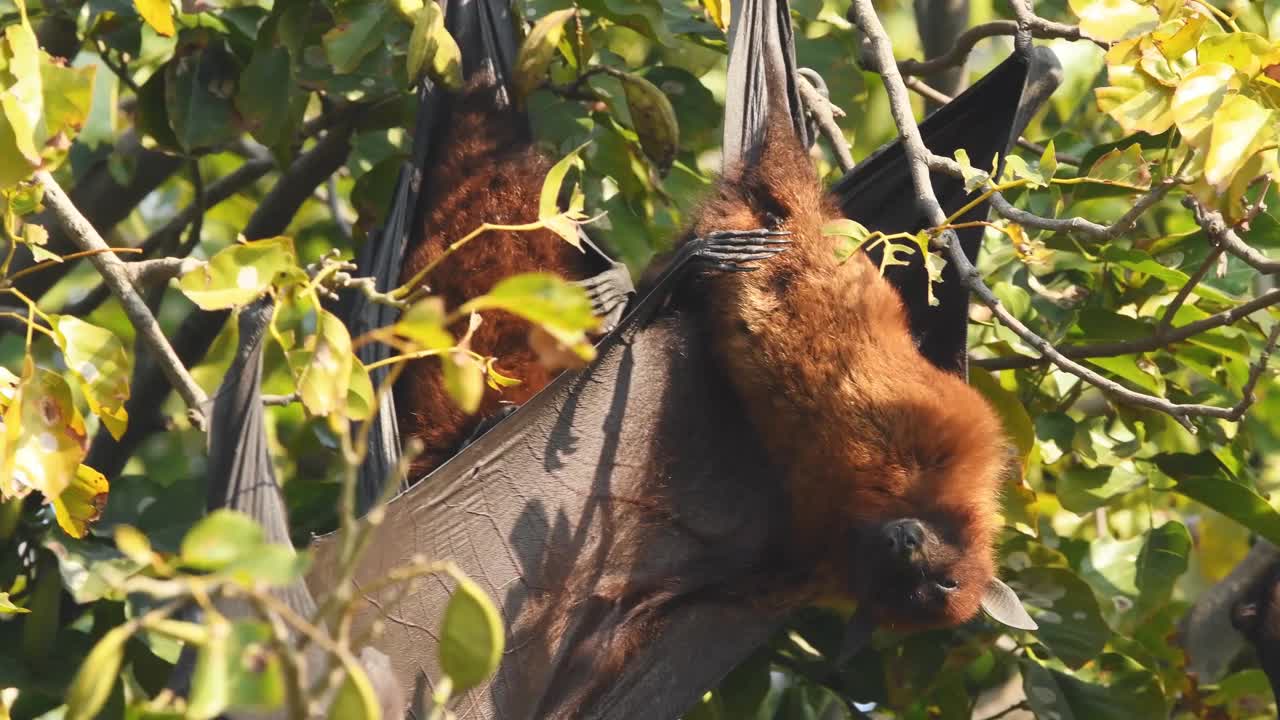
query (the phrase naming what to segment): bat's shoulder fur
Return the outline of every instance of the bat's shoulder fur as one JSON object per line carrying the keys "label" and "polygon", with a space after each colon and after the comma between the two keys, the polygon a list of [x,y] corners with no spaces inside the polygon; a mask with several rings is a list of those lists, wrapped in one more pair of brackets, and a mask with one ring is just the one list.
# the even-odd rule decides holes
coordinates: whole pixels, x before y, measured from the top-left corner
{"label": "bat's shoulder fur", "polygon": [[[540,190],[552,162],[533,145],[520,116],[497,108],[493,89],[483,84],[475,83],[454,99],[451,113],[432,143],[438,150],[425,174],[419,225],[408,249],[400,279],[403,283],[443,253],[449,245],[486,222],[507,225],[529,223],[537,220]],[[499,358],[496,367],[504,374],[522,382],[499,393],[487,387],[479,411],[472,416],[461,412],[445,391],[439,359],[427,358],[410,363],[397,387],[398,422],[403,436],[419,438],[426,450],[410,470],[415,479],[450,457],[481,420],[499,409],[499,400],[522,404],[550,382],[557,373],[543,365],[529,343],[530,323],[506,312],[491,311],[472,337],[470,347],[480,354]],[[472,240],[438,265],[425,280],[432,293],[443,298],[448,310],[490,290],[498,281],[515,274],[534,271],[551,272],[572,281],[592,275],[592,259],[548,230],[521,232],[491,231]],[[458,338],[465,329],[465,320],[452,329]]]}
{"label": "bat's shoulder fur", "polygon": [[958,547],[969,548],[968,558],[950,569],[970,592],[948,605],[956,623],[976,613],[984,581],[993,575],[991,544],[997,528],[999,488],[1008,462],[1000,422],[984,398],[960,378],[936,368],[921,355],[913,341],[902,299],[861,251],[841,263],[835,253],[835,237],[823,236],[822,225],[840,215],[822,189],[811,161],[787,124],[775,123],[769,128],[759,161],[729,174],[702,207],[693,234],[773,226],[791,233],[792,246],[782,254],[759,263],[753,272],[709,276],[704,317],[717,355],[787,483],[795,551],[815,569],[815,594],[845,598],[866,581],[856,577],[859,565],[850,533],[898,518],[936,518],[954,528]]}

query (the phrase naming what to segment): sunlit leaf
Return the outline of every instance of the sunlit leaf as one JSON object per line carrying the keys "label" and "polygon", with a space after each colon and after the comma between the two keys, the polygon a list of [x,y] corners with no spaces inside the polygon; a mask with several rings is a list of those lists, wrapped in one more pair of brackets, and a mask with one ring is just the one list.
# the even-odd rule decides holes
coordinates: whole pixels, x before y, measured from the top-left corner
{"label": "sunlit leaf", "polygon": [[230,675],[232,625],[223,617],[211,617],[207,622],[207,639],[199,649],[192,677],[187,717],[196,720],[212,720],[228,707],[232,682]]}
{"label": "sunlit leaf", "polygon": [[838,263],[844,263],[858,251],[870,238],[871,232],[859,223],[850,219],[842,218],[827,222],[822,229],[822,235],[837,237],[834,249],[834,254]]}
{"label": "sunlit leaf", "polygon": [[1128,133],[1144,132],[1153,135],[1160,135],[1172,125],[1173,117],[1170,110],[1173,88],[1159,82],[1138,67],[1141,57],[1141,52],[1136,39],[1117,44],[1107,53],[1108,86],[1096,88],[1094,92],[1099,109],[1109,115]]}
{"label": "sunlit leaf", "polygon": [[248,304],[259,297],[283,274],[301,273],[292,241],[285,236],[235,244],[217,253],[204,265],[189,272],[180,279],[179,286],[183,293],[200,308],[206,310],[226,309]]}
{"label": "sunlit leaf", "polygon": [[515,86],[520,97],[526,97],[530,92],[543,84],[547,77],[548,69],[553,58],[557,47],[564,35],[566,22],[576,13],[575,8],[567,8],[549,13],[536,22],[529,32],[520,48],[515,62],[514,73]]}
{"label": "sunlit leaf", "polygon": [[1098,667],[1093,677],[1081,678],[1042,665],[1031,660],[1023,660],[1020,664],[1028,703],[1037,718],[1060,718],[1064,720],[1124,720],[1161,717],[1166,714],[1165,700],[1156,675],[1131,659],[1115,653],[1107,653],[1097,659]]}
{"label": "sunlit leaf", "polygon": [[117,548],[127,557],[141,564],[148,565],[154,560],[154,554],[150,541],[145,534],[131,526],[122,524],[115,527],[114,536]]}
{"label": "sunlit leaf", "polygon": [[379,720],[381,716],[381,707],[374,689],[362,667],[355,663],[343,664],[346,675],[336,694],[328,716],[332,720]]}
{"label": "sunlit leaf", "polygon": [[955,157],[960,165],[961,172],[966,192],[972,192],[986,185],[990,180],[990,173],[976,169],[971,163],[967,151],[962,148],[956,150]]}
{"label": "sunlit leaf", "polygon": [[185,565],[204,570],[218,570],[247,554],[260,548],[265,542],[265,535],[262,527],[246,514],[226,509],[220,509],[212,512],[193,527],[182,541],[181,558]]}
{"label": "sunlit leaf", "polygon": [[161,36],[172,37],[175,33],[172,4],[167,0],[133,0],[134,7],[146,23]]}
{"label": "sunlit leaf", "polygon": [[317,314],[316,332],[305,338],[300,346],[287,350],[286,355],[303,404],[312,415],[323,416],[344,409],[348,392],[354,359],[350,336],[345,324],[329,311],[320,309]]}
{"label": "sunlit leaf", "polygon": [[346,74],[355,71],[368,54],[385,42],[388,22],[393,16],[386,12],[386,5],[375,2],[348,2],[338,6],[334,27],[323,35],[323,47],[331,65],[337,73]]}
{"label": "sunlit leaf", "polygon": [[465,303],[460,310],[465,313],[482,311],[488,309],[502,309],[536,323],[562,343],[572,348],[586,361],[594,356],[593,348],[585,342],[585,332],[596,329],[600,323],[593,313],[590,300],[584,289],[548,273],[527,273],[503,279],[488,293]]}
{"label": "sunlit leaf", "polygon": [[469,414],[476,412],[482,399],[485,385],[483,367],[469,354],[459,351],[445,353],[441,358],[443,373],[443,382],[445,390],[463,412]]}
{"label": "sunlit leaf", "polygon": [[234,710],[244,712],[265,711],[281,707],[285,698],[285,685],[279,657],[272,645],[272,632],[264,622],[239,621],[232,623],[210,623],[207,641],[201,646],[197,658],[189,717],[210,718],[225,710]]}
{"label": "sunlit leaf", "polygon": [[24,614],[31,613],[29,609],[15,605],[11,600],[8,592],[0,592],[0,615]]}
{"label": "sunlit leaf", "polygon": [[1246,32],[1232,32],[1205,37],[1197,47],[1198,62],[1202,65],[1214,63],[1221,63],[1229,65],[1247,77],[1255,76],[1261,69],[1261,61],[1273,48],[1271,42],[1258,34]]}
{"label": "sunlit leaf", "polygon": [[1242,87],[1244,79],[1232,66],[1224,63],[1203,63],[1185,77],[1174,93],[1172,104],[1173,119],[1188,144],[1207,151],[1213,117],[1229,93],[1237,91]]}
{"label": "sunlit leaf", "polygon": [[451,89],[459,89],[462,85],[462,71],[461,52],[456,42],[445,28],[443,14],[435,0],[428,0],[414,13],[414,23],[410,38],[406,61],[408,74],[411,81],[416,81],[424,70],[428,72],[433,80]]}
{"label": "sunlit leaf", "polygon": [[1158,25],[1159,17],[1156,8],[1151,5],[1142,4],[1133,0],[1069,0],[1070,7],[1080,20],[1080,28],[1091,37],[1106,42],[1114,42],[1152,30]]}
{"label": "sunlit leaf", "polygon": [[975,368],[970,370],[969,381],[987,400],[999,414],[1006,433],[1013,442],[1024,470],[1035,444],[1036,437],[1032,421],[1023,404],[1015,393],[1004,388],[992,373]]}
{"label": "sunlit leaf", "polygon": [[1141,149],[1136,143],[1123,150],[1114,150],[1102,156],[1088,171],[1088,177],[1100,183],[1140,190],[1149,189],[1151,181],[1151,174],[1148,163],[1142,155]]}
{"label": "sunlit leaf", "polygon": [[7,498],[35,489],[51,499],[60,495],[72,481],[89,445],[83,421],[73,402],[70,388],[60,374],[33,366],[28,355],[22,378],[4,415],[4,444],[0,462],[4,463],[0,477],[0,489]]}
{"label": "sunlit leaf", "polygon": [[132,369],[132,359],[119,339],[110,331],[68,315],[54,315],[53,321],[59,347],[63,352],[67,367],[80,382],[83,393],[91,411],[98,416],[111,435],[118,440],[127,428],[128,416],[125,404],[131,394],[129,385]]}
{"label": "sunlit leaf", "polygon": [[1008,581],[1040,628],[1034,634],[1067,666],[1077,668],[1096,658],[1110,635],[1110,631],[1103,619],[1092,589],[1071,570],[1054,567],[1030,567],[1018,573]]}
{"label": "sunlit leaf", "polygon": [[453,681],[455,692],[461,692],[482,682],[496,670],[504,649],[505,633],[502,621],[492,602],[480,587],[468,578],[458,576],[456,587],[446,608],[441,632],[440,649],[441,667]]}
{"label": "sunlit leaf", "polygon": [[57,522],[66,533],[76,538],[82,538],[87,535],[89,527],[99,519],[108,499],[109,484],[105,476],[101,473],[86,465],[81,464],[76,470],[75,476],[65,490],[52,500]]}
{"label": "sunlit leaf", "polygon": [[1264,147],[1274,145],[1277,137],[1276,125],[1278,112],[1264,107],[1256,101],[1243,95],[1234,95],[1225,99],[1214,114],[1208,153],[1205,166],[1205,180],[1221,191],[1228,186],[1236,173],[1250,158]]}

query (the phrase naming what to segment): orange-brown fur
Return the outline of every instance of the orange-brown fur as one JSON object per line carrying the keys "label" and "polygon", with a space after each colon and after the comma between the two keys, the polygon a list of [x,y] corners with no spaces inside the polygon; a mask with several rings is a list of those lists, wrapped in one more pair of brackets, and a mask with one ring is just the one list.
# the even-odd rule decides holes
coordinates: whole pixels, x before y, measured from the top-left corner
{"label": "orange-brown fur", "polygon": [[[532,145],[515,116],[496,110],[491,89],[474,87],[456,99],[444,136],[436,140],[442,156],[432,159],[423,194],[425,231],[406,252],[406,261],[399,280],[404,283],[452,244],[484,223],[519,224],[536,221],[541,185],[552,163]],[[471,338],[471,348],[482,355],[498,357],[497,369],[522,383],[499,392],[487,387],[477,414],[465,415],[444,390],[439,359],[429,358],[409,363],[396,394],[401,434],[422,440],[425,450],[410,469],[413,479],[444,463],[482,418],[498,410],[500,400],[522,404],[550,382],[558,373],[542,365],[528,341],[531,324],[511,313],[486,311],[483,322]],[[536,271],[551,272],[573,281],[591,276],[591,259],[548,230],[525,232],[489,232],[476,238],[447,258],[424,279],[432,294],[441,296],[450,310],[491,289],[498,281],[515,274]],[[466,329],[464,320],[451,329],[458,338]]]}
{"label": "orange-brown fur", "polygon": [[984,399],[960,378],[934,367],[916,350],[900,296],[862,252],[839,264],[834,253],[835,238],[822,236],[823,223],[840,215],[821,190],[814,168],[787,125],[776,125],[769,133],[760,161],[725,181],[701,209],[694,234],[775,226],[791,233],[792,247],[776,257],[756,262],[753,273],[716,273],[707,279],[706,320],[718,359],[735,385],[765,445],[783,473],[792,505],[794,560],[813,572],[812,600],[875,596],[878,580],[862,556],[867,547],[848,539],[893,519],[920,518],[951,534],[951,546],[934,548],[934,560],[945,563],[961,590],[947,595],[943,618],[899,617],[885,610],[879,620],[901,627],[956,624],[974,616],[993,570],[992,543],[997,529],[998,497],[1006,460],[1000,421]]}

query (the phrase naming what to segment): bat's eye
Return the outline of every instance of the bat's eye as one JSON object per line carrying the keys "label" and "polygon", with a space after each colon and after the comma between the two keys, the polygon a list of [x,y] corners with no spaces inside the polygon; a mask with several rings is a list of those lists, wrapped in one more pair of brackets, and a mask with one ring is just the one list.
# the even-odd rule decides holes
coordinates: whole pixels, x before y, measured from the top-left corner
{"label": "bat's eye", "polygon": [[953,578],[945,577],[937,581],[937,586],[942,590],[946,592],[950,592],[954,591],[958,588],[958,584]]}

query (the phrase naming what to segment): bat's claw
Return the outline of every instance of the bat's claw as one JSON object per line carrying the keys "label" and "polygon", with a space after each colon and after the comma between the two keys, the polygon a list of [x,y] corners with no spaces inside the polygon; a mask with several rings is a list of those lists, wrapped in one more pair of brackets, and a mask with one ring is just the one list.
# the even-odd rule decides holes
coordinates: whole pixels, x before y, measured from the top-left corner
{"label": "bat's claw", "polygon": [[786,250],[790,243],[789,232],[762,228],[743,231],[715,231],[689,241],[684,247],[691,253],[691,260],[697,261],[704,269],[725,272],[741,272],[755,270],[748,263],[768,259]]}
{"label": "bat's claw", "polygon": [[635,291],[629,271],[625,265],[614,262],[609,269],[594,276],[574,283],[585,290],[592,304],[593,314],[602,319],[599,333],[607,333],[617,326],[626,310],[628,298]]}

